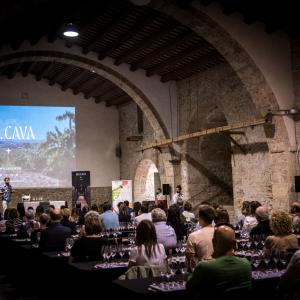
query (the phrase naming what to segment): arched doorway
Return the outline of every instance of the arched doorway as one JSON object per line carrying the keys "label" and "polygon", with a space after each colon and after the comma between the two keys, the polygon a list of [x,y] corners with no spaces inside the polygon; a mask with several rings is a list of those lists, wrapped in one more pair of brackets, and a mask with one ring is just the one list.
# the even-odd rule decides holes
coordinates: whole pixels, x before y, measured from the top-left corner
{"label": "arched doorway", "polygon": [[160,179],[157,167],[153,161],[149,159],[143,159],[138,165],[135,173],[134,182],[134,201],[140,201],[138,202],[147,201],[155,201],[155,194],[156,188],[160,186]]}

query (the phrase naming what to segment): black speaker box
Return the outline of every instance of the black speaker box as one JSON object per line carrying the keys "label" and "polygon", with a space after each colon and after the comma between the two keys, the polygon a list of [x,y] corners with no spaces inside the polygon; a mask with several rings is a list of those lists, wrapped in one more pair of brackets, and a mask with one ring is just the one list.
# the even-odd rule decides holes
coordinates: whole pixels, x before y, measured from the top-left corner
{"label": "black speaker box", "polygon": [[168,184],[163,184],[162,187],[162,191],[163,195],[170,195],[170,185]]}
{"label": "black speaker box", "polygon": [[295,192],[300,192],[300,176],[295,176]]}

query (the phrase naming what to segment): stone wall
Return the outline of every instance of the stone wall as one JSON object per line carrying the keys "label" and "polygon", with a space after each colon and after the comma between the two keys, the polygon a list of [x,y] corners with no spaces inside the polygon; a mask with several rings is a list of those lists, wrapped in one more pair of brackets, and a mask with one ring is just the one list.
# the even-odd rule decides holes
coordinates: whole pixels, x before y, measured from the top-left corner
{"label": "stone wall", "polygon": [[[184,191],[191,199],[196,208],[201,201],[217,202],[226,205],[234,204],[235,210],[239,210],[242,200],[257,200],[272,206],[272,195],[269,153],[263,126],[258,127],[239,130],[238,134],[230,135],[242,146],[243,151],[231,142],[228,135],[224,134],[213,135],[187,141],[182,147],[183,157],[181,164],[182,184]],[[223,64],[178,82],[179,120],[181,134],[254,119],[259,117],[247,91],[238,77],[228,64]]]}
{"label": "stone wall", "polygon": [[[17,203],[22,201],[22,195],[26,195],[31,194],[31,199],[36,198],[40,199],[42,197],[43,201],[67,201],[69,207],[72,207],[72,188],[44,188],[42,189],[14,189],[14,193],[12,197],[11,207],[16,207]],[[112,198],[111,191],[111,187],[91,187],[91,204],[95,203],[98,205],[106,201],[110,201]]]}
{"label": "stone wall", "polygon": [[[137,107],[135,103],[131,103],[126,105],[121,106],[119,110],[119,130],[121,154],[120,163],[120,171],[121,179],[129,179],[133,180],[134,200],[137,201],[150,200],[148,199],[144,199],[142,193],[140,192],[144,187],[141,186],[147,177],[148,175],[148,170],[150,166],[149,161],[153,162],[157,169],[160,177],[160,184],[167,183],[173,186],[174,180],[173,166],[169,162],[169,156],[168,149],[162,149],[161,151],[153,149],[147,150],[143,152],[139,151],[141,145],[153,142],[156,138],[156,133],[151,126],[149,122],[144,115],[143,120],[143,132],[139,134],[137,124]],[[142,136],[142,140],[137,142],[133,141],[126,141],[129,136]]]}

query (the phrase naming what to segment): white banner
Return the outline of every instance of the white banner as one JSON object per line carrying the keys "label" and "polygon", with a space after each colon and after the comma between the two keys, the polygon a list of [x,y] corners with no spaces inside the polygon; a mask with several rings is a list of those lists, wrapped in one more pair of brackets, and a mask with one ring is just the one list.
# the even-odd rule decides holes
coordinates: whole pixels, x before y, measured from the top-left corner
{"label": "white banner", "polygon": [[115,180],[117,181],[112,181],[112,203],[114,210],[118,211],[117,210],[117,206],[119,202],[124,202],[125,200],[129,201],[129,206],[132,207],[132,199],[133,201],[132,192],[132,180]]}

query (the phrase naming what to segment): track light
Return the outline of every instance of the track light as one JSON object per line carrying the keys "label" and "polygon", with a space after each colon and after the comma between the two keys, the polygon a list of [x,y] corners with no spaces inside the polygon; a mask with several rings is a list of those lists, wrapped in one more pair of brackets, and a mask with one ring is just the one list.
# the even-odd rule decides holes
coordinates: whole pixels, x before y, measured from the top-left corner
{"label": "track light", "polygon": [[80,34],[79,33],[76,27],[73,23],[68,23],[65,27],[63,33],[64,36],[69,37],[76,37]]}

